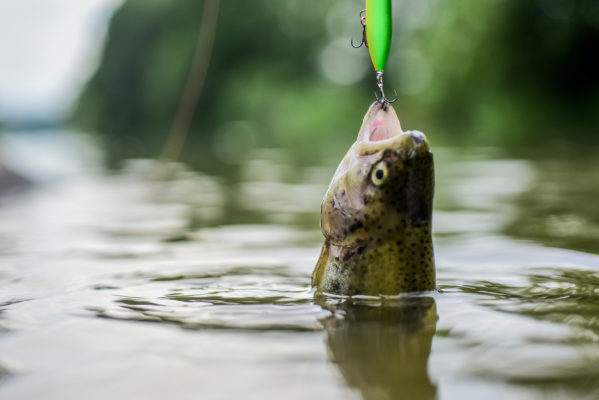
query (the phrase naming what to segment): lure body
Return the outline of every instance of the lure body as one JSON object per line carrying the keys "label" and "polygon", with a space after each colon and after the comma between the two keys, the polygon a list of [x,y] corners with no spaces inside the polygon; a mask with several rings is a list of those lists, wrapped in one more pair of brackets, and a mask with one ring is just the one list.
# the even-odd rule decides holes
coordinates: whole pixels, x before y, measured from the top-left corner
{"label": "lure body", "polygon": [[372,62],[374,67],[377,72],[383,72],[386,66],[391,46],[392,26],[392,19],[391,0],[366,0],[366,33],[367,43]]}

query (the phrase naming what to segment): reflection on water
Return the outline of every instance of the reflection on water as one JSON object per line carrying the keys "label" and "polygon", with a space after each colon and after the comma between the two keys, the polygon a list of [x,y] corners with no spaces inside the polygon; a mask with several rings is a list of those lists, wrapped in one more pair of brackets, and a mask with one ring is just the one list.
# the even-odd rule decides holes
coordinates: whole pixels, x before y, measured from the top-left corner
{"label": "reflection on water", "polygon": [[[548,268],[531,270],[526,282],[518,284],[505,284],[489,281],[477,281],[458,286],[446,285],[445,290],[449,293],[454,291],[474,295],[476,303],[500,312],[541,321],[538,326],[544,330],[521,335],[522,345],[513,348],[502,346],[501,350],[488,349],[487,354],[476,362],[477,374],[493,376],[522,385],[537,387],[549,394],[558,392],[562,398],[594,398],[599,392],[599,319],[599,270],[589,270]],[[491,363],[492,356],[498,358]],[[513,321],[527,321],[519,318]]]}
{"label": "reflection on water", "polygon": [[525,192],[515,198],[514,204],[518,206],[518,217],[512,220],[505,228],[506,234],[538,240],[548,245],[587,251],[595,253],[599,252],[597,245],[599,241],[599,211],[594,200],[599,198],[599,167],[597,163],[597,152],[588,150],[578,151],[574,154],[543,155],[534,165],[538,176]]}
{"label": "reflection on water", "polygon": [[[566,174],[551,174],[554,186],[576,196],[549,195],[545,162],[510,158],[493,149],[435,149],[438,185],[434,216],[434,236],[440,292],[430,296],[395,299],[316,299],[309,287],[310,275],[323,240],[318,228],[319,203],[338,159],[327,165],[291,168],[280,151],[258,151],[242,163],[239,176],[215,176],[190,170],[179,164],[165,165],[146,160],[131,160],[116,174],[103,170],[97,148],[82,136],[60,135],[14,137],[3,145],[17,161],[8,165],[32,183],[29,189],[1,197],[0,208],[0,398],[100,399],[126,396],[151,399],[176,398],[347,399],[445,398],[528,399],[593,399],[599,397],[599,256],[574,250],[596,250],[591,230],[567,230],[560,224],[537,235],[534,221],[562,221],[566,208],[587,226],[595,226],[596,207],[588,201],[597,189],[592,185],[574,186]],[[568,169],[575,160],[552,161]],[[532,202],[535,194],[551,201]]]}
{"label": "reflection on water", "polygon": [[[108,307],[95,309],[96,314],[101,317],[134,321],[149,321],[175,324],[190,329],[236,329],[266,331],[284,330],[299,331],[312,331],[320,329],[318,318],[328,314],[319,307],[312,304],[312,294],[305,286],[306,275],[296,272],[286,267],[223,267],[218,271],[201,274],[184,274],[173,276],[147,276],[142,288],[114,288],[115,300]],[[145,293],[148,297],[141,297]]]}
{"label": "reflection on water", "polygon": [[324,308],[332,310],[334,314],[322,321],[325,328],[330,359],[338,366],[348,385],[359,389],[364,399],[412,399],[416,400],[435,399],[437,392],[436,385],[431,382],[427,368],[434,333],[438,317],[434,297],[406,297],[394,300],[386,300],[383,304],[373,299],[334,302],[323,298],[318,300]]}
{"label": "reflection on water", "polygon": [[481,296],[479,302],[505,312],[513,312],[536,318],[548,320],[555,322],[565,322],[569,325],[581,328],[597,334],[593,339],[599,339],[599,275],[599,271],[571,269],[559,269],[555,268],[533,271],[527,276],[528,282],[523,285],[508,285],[486,281],[469,283],[453,289],[469,293],[474,293]]}

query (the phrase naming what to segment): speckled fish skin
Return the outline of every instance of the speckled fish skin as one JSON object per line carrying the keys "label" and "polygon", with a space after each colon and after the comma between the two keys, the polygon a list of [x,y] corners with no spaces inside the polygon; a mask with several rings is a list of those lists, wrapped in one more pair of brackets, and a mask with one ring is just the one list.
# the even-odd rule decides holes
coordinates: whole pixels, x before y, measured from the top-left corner
{"label": "speckled fish skin", "polygon": [[321,204],[321,226],[325,239],[320,256],[312,276],[312,284],[319,292],[343,295],[394,295],[406,292],[426,291],[435,290],[435,271],[431,232],[432,207],[434,188],[434,172],[433,157],[426,138],[421,132],[415,131],[402,132],[397,115],[390,104],[375,102],[366,114],[356,142],[351,147],[339,166]]}

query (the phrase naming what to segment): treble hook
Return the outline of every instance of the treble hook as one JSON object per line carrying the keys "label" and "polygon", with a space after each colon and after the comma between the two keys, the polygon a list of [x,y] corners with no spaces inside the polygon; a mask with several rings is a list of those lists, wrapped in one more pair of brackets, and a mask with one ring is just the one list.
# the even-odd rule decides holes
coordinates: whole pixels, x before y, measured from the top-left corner
{"label": "treble hook", "polygon": [[375,97],[378,102],[382,104],[390,104],[395,102],[398,100],[398,96],[396,91],[394,90],[395,97],[391,100],[387,99],[384,93],[383,86],[383,71],[377,71],[376,73],[377,85],[381,96],[380,100],[376,92],[375,93]]}
{"label": "treble hook", "polygon": [[354,48],[360,48],[363,44],[368,49],[368,45],[366,31],[366,14],[365,16],[366,10],[364,9],[360,11],[360,20],[363,29],[362,36],[362,40],[360,44],[358,46],[354,45],[353,37],[351,40],[351,46]]}

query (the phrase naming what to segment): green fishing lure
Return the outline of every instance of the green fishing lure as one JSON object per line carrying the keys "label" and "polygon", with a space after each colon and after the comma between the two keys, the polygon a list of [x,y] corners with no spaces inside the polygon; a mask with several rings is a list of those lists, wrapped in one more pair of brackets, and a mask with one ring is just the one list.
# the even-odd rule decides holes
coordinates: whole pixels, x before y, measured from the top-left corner
{"label": "green fishing lure", "polygon": [[365,25],[367,45],[374,68],[378,72],[383,72],[386,66],[388,59],[391,45],[392,29],[392,17],[391,0],[366,0],[365,17],[366,21]]}
{"label": "green fishing lure", "polygon": [[380,97],[376,96],[378,101],[382,103],[394,103],[397,99],[397,94],[393,100],[388,100],[385,96],[383,88],[383,74],[389,57],[392,35],[392,13],[391,0],[366,0],[366,8],[360,12],[363,33],[362,42],[357,46],[352,43],[353,48],[357,48],[363,45],[368,48],[373,65],[376,72],[377,84],[379,89]]}

